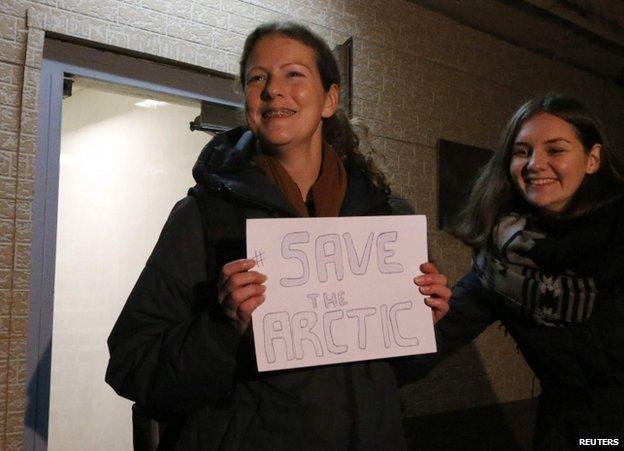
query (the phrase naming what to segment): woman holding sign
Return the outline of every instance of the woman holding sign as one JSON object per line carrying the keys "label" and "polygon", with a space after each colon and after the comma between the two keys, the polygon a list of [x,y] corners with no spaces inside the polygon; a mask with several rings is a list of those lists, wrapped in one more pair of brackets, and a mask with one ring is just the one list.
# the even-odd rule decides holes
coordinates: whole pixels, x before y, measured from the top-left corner
{"label": "woman holding sign", "polygon": [[610,149],[600,122],[577,100],[551,95],[525,103],[511,119],[505,131],[502,146],[489,162],[474,186],[468,206],[456,233],[475,250],[473,269],[453,289],[450,314],[437,325],[441,342],[446,347],[471,340],[496,319],[500,320],[516,341],[526,360],[539,379],[542,387],[536,428],[535,447],[539,449],[570,449],[579,444],[579,439],[624,439],[624,250],[624,170]]}
{"label": "woman holding sign", "polygon": [[[293,23],[260,25],[247,39],[240,64],[240,80],[245,93],[247,125],[216,136],[203,150],[193,171],[197,184],[173,210],[146,267],[129,298],[109,339],[111,356],[106,378],[119,394],[137,402],[151,416],[165,422],[162,449],[394,449],[406,448],[401,428],[397,383],[388,361],[371,361],[258,374],[254,360],[250,322],[251,312],[263,302],[265,276],[253,269],[254,262],[244,258],[245,219],[311,216],[358,216],[392,214],[384,177],[358,150],[358,140],[345,116],[338,110],[339,76],[336,63],[325,42],[305,28]],[[432,264],[425,264],[420,285],[437,320],[447,311],[450,291]]]}

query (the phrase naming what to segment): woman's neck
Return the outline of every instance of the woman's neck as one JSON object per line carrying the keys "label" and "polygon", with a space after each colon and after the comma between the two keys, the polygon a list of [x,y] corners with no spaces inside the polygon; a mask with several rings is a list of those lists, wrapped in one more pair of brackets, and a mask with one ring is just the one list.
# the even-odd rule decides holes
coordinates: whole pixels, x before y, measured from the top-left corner
{"label": "woman's neck", "polygon": [[294,146],[287,148],[276,149],[275,156],[298,187],[304,201],[307,199],[309,190],[318,178],[320,172],[322,160],[322,142],[319,136],[319,140],[314,140],[308,145]]}

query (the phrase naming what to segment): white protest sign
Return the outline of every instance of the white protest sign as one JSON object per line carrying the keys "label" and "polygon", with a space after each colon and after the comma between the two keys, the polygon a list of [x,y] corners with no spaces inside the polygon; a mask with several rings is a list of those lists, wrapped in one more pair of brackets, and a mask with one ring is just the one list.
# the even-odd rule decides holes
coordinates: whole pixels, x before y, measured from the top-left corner
{"label": "white protest sign", "polygon": [[412,279],[420,273],[419,265],[427,261],[426,216],[376,216],[371,217],[256,219],[247,220],[247,256],[257,261],[255,269],[267,276],[265,302],[255,310],[252,316],[256,356],[259,371],[265,371],[436,352],[431,311]]}

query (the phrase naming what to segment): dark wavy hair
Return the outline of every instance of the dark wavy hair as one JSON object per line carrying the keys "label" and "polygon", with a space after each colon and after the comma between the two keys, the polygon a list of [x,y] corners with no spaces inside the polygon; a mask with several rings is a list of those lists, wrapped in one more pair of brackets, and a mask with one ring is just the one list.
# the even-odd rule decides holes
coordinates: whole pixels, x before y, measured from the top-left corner
{"label": "dark wavy hair", "polygon": [[[327,43],[320,37],[304,26],[293,22],[270,22],[258,26],[246,39],[240,61],[239,70],[240,85],[245,89],[245,75],[247,62],[255,46],[262,38],[274,35],[280,35],[297,41],[309,47],[314,51],[316,58],[316,64],[324,90],[327,92],[333,84],[340,86],[340,76],[337,63]],[[383,188],[388,189],[388,183],[385,176],[377,166],[371,157],[364,155],[359,149],[360,141],[345,113],[339,107],[331,117],[323,119],[322,136],[324,141],[332,146],[334,150],[345,163],[351,164],[362,171],[372,183]]]}
{"label": "dark wavy hair", "polygon": [[502,216],[512,211],[523,213],[534,213],[537,209],[527,203],[512,181],[509,170],[514,142],[524,123],[539,113],[547,113],[558,117],[573,126],[587,154],[596,143],[602,146],[599,170],[592,174],[587,174],[565,210],[560,216],[571,217],[580,216],[597,209],[622,196],[624,192],[624,167],[610,148],[603,124],[585,105],[573,98],[551,93],[543,97],[531,100],[522,105],[511,118],[503,132],[499,148],[482,170],[473,188],[467,204],[460,214],[457,223],[450,231],[465,243],[476,248],[484,246],[490,238],[493,229]]}

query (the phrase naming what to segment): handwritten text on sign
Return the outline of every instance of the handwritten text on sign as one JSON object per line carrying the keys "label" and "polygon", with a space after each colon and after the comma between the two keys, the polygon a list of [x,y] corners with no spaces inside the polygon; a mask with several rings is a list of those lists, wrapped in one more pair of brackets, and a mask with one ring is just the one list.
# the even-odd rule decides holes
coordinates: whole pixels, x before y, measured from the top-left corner
{"label": "handwritten text on sign", "polygon": [[253,314],[253,328],[258,369],[263,371],[436,352],[431,313],[412,279],[420,273],[418,266],[426,260],[426,216],[378,216],[373,217],[258,219],[247,220],[247,255],[257,261],[256,270],[268,276],[266,300]]}

